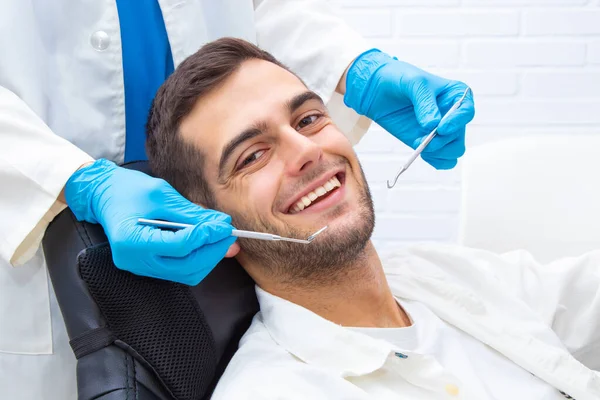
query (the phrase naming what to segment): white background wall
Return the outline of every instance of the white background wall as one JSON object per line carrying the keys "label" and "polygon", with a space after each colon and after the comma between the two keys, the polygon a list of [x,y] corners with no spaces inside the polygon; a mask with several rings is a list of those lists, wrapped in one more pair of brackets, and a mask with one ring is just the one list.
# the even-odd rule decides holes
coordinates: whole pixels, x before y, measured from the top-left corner
{"label": "white background wall", "polygon": [[[516,135],[538,135],[542,141],[544,135],[567,132],[571,134],[600,133],[600,0],[336,0],[342,7],[342,17],[371,41],[373,45],[403,60],[443,76],[464,81],[473,89],[476,103],[476,117],[467,129],[467,147]],[[403,144],[375,125],[356,148],[373,192],[377,215],[377,224],[374,236],[376,246],[380,249],[426,240],[453,242],[457,239],[460,204],[460,166],[449,172],[436,171],[419,159],[392,190],[385,188],[385,181],[392,178],[410,151]]]}

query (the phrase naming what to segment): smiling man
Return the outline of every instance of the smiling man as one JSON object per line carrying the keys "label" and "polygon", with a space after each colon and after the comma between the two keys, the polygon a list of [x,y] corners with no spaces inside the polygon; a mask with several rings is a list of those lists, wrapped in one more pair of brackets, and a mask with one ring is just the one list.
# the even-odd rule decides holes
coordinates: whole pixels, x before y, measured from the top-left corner
{"label": "smiling man", "polygon": [[600,399],[600,375],[591,369],[600,366],[600,253],[595,253],[543,267],[522,252],[501,256],[474,250],[441,246],[421,246],[380,259],[370,240],[375,220],[369,188],[350,142],[331,120],[321,99],[269,54],[242,40],[222,39],[209,44],[182,63],[157,93],[149,119],[147,149],[153,170],[193,202],[228,213],[237,228],[268,232],[303,239],[326,224],[329,228],[309,245],[241,239],[229,249],[256,283],[260,309],[214,393],[214,399],[523,399]]}

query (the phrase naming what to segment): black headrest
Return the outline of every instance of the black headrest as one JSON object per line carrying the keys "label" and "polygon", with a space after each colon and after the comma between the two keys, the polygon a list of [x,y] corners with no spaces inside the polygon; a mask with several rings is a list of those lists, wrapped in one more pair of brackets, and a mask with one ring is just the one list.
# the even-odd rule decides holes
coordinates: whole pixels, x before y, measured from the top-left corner
{"label": "black headrest", "polygon": [[[124,392],[123,400],[139,386],[144,386],[146,392],[139,391],[134,394],[141,400],[171,398],[184,400],[201,399],[209,396],[236,349],[239,339],[249,325],[258,308],[253,281],[234,259],[225,259],[198,285],[194,287],[134,275],[116,268],[113,263],[110,248],[101,226],[77,221],[67,208],[48,227],[43,242],[47,265],[57,298],[78,363],[77,379],[80,399],[97,398],[102,393],[114,392],[114,386],[122,385],[123,381],[112,375],[129,373],[129,369],[119,369],[116,364],[123,365],[122,354],[131,357],[133,365],[140,364],[136,375],[145,381],[142,385],[133,384]],[[150,174],[146,161],[124,166]],[[109,347],[113,347],[109,353],[104,350]]]}

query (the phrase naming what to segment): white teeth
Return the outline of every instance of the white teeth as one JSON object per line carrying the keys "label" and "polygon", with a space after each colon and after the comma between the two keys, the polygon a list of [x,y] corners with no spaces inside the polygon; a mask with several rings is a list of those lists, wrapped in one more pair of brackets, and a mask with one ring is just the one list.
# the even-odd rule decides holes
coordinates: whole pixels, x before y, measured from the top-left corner
{"label": "white teeth", "polygon": [[338,179],[334,176],[328,181],[324,184],[313,191],[304,196],[295,204],[291,210],[292,213],[296,213],[301,211],[308,207],[314,201],[318,198],[337,187],[341,187],[341,184]]}

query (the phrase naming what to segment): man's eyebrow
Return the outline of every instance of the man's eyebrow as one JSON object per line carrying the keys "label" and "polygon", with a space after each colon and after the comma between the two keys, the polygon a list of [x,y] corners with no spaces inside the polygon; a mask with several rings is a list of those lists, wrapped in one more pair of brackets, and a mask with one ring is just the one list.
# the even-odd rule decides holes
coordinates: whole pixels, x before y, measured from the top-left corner
{"label": "man's eyebrow", "polygon": [[287,102],[287,106],[290,113],[293,113],[299,108],[306,102],[310,100],[315,100],[319,101],[323,106],[324,103],[320,96],[314,92],[309,90],[299,94],[295,96]]}
{"label": "man's eyebrow", "polygon": [[[260,122],[246,129],[241,133],[229,141],[222,151],[219,163],[219,178],[223,175],[225,166],[232,154],[239,145],[260,135],[267,130],[266,123]],[[291,114],[293,113],[305,103],[310,100],[318,100],[323,106],[324,103],[320,96],[312,91],[308,90],[295,96],[286,102],[286,106]]]}
{"label": "man's eyebrow", "polygon": [[238,135],[229,141],[222,151],[219,163],[219,177],[223,176],[225,165],[237,147],[243,143],[254,138],[255,137],[261,135],[266,129],[266,123],[260,122],[242,131],[242,132]]}

